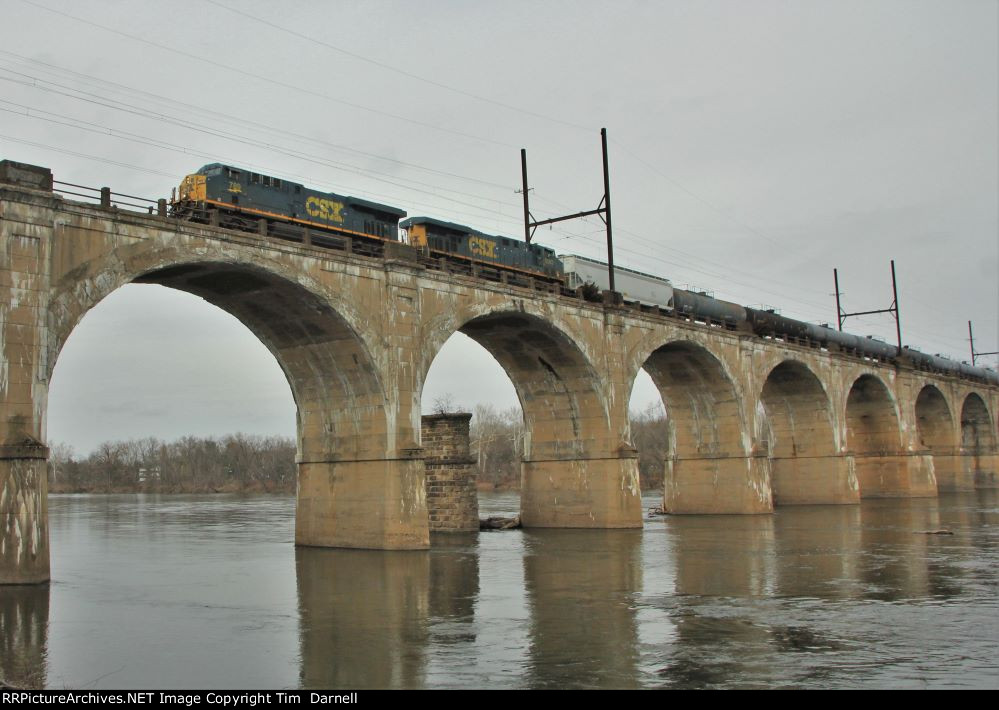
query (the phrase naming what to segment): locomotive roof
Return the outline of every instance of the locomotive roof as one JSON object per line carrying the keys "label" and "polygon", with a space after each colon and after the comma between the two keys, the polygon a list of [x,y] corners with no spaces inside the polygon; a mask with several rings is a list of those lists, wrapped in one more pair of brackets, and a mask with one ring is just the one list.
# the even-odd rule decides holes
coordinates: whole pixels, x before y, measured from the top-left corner
{"label": "locomotive roof", "polygon": [[[405,217],[408,212],[397,207],[356,197],[318,190],[308,187],[296,182],[282,179],[285,184],[292,186],[299,186],[306,190],[322,194],[335,196],[353,206],[363,207],[373,211],[379,211],[400,218]],[[203,174],[214,168],[225,168],[248,174],[256,172],[245,168],[219,163],[213,163],[202,166],[196,174]]]}

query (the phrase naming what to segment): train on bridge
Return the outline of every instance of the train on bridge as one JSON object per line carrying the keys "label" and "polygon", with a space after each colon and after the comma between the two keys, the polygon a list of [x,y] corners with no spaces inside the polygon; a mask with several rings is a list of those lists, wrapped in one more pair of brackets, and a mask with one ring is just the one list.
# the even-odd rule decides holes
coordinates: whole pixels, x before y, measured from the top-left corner
{"label": "train on bridge", "polygon": [[[351,252],[375,256],[384,253],[384,243],[400,241],[400,230],[405,241],[431,259],[452,262],[460,273],[478,274],[481,267],[553,284],[593,297],[609,287],[608,264],[579,255],[558,255],[550,248],[506,237],[486,234],[467,226],[428,217],[408,217],[404,209],[353,197],[317,191],[305,185],[214,162],[185,177],[170,202],[171,215],[182,219],[299,240],[322,246],[342,248],[344,238],[351,241]],[[874,338],[854,335],[828,327],[787,318],[770,309],[756,309],[717,299],[707,293],[675,288],[668,279],[615,266],[615,285],[625,300],[671,314],[736,330],[747,329],[759,336],[804,341],[879,360],[887,361],[904,358],[919,368],[999,384],[998,372],[907,348],[900,349]]]}

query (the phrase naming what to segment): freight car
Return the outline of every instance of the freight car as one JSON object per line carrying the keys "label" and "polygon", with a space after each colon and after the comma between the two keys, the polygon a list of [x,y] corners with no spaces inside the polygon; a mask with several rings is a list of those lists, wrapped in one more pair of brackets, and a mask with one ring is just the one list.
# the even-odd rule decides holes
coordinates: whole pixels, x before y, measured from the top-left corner
{"label": "freight car", "polygon": [[[999,373],[993,370],[974,366],[937,355],[930,355],[905,346],[900,354],[898,347],[874,338],[850,334],[829,327],[800,321],[785,317],[772,311],[751,308],[671,286],[669,290],[662,289],[645,292],[644,297],[629,295],[625,299],[658,306],[679,316],[720,324],[731,329],[746,328],[758,336],[811,342],[820,346],[879,360],[906,360],[920,369],[976,379],[999,385]],[[605,290],[609,282],[607,263],[573,255],[559,255],[565,265],[567,283],[571,288],[588,283]],[[654,284],[660,277],[615,267],[615,285],[623,283],[634,292],[638,283]],[[623,282],[621,274],[627,274]]]}
{"label": "freight car", "polygon": [[[648,305],[657,305],[667,309],[673,309],[673,288],[670,280],[615,265],[615,286],[625,299]],[[594,259],[577,255],[562,254],[557,257],[561,261],[565,273],[566,285],[569,289],[576,289],[589,283],[600,290],[609,290],[609,274],[607,264]]]}
{"label": "freight car", "polygon": [[410,245],[428,251],[431,256],[447,255],[529,273],[534,276],[542,276],[561,282],[563,276],[563,265],[552,249],[536,244],[528,244],[520,240],[485,234],[469,227],[426,217],[415,217],[403,220],[400,224]]}

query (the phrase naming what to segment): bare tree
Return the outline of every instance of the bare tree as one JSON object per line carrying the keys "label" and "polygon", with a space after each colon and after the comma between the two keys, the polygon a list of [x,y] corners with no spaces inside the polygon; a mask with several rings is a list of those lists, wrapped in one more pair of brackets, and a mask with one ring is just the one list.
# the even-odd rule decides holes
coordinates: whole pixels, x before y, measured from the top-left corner
{"label": "bare tree", "polygon": [[664,484],[666,462],[670,454],[670,444],[669,425],[666,411],[661,403],[655,403],[642,412],[634,412],[630,413],[632,442],[639,453],[639,468],[640,484],[643,489],[661,488]]}
{"label": "bare tree", "polygon": [[499,413],[492,405],[480,405],[475,408],[470,428],[470,447],[477,459],[478,477],[480,481],[513,486],[519,485],[520,475],[520,465],[523,454],[523,423],[522,414],[519,408],[513,408]]}
{"label": "bare tree", "polygon": [[452,394],[449,392],[435,398],[433,404],[433,413],[438,415],[455,413],[461,411],[460,405],[456,404],[455,400]]}
{"label": "bare tree", "polygon": [[67,444],[61,443],[53,443],[49,449],[48,470],[50,486],[54,489],[58,489],[61,484],[67,482],[69,472],[68,469],[73,459],[73,447]]}
{"label": "bare tree", "polygon": [[55,443],[51,448],[49,474],[54,489],[63,492],[126,491],[147,489],[151,486],[162,492],[255,491],[293,492],[296,481],[295,444],[291,439],[280,437],[262,437],[237,434],[220,439],[187,437],[167,444],[154,438],[103,443],[85,459],[74,460],[71,447]]}

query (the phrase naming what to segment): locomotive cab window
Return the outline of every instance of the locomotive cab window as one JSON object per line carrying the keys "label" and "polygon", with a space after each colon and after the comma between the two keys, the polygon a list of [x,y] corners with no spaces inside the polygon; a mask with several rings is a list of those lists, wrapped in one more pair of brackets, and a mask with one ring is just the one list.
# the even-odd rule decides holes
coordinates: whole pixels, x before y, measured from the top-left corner
{"label": "locomotive cab window", "polygon": [[263,185],[268,188],[271,184],[271,178],[268,176],[263,176],[262,179],[263,181]]}
{"label": "locomotive cab window", "polygon": [[227,168],[226,170],[228,178],[237,180],[240,179],[240,172],[236,170],[230,169],[232,168]]}
{"label": "locomotive cab window", "polygon": [[259,184],[260,180],[260,175],[255,173],[250,173],[250,183],[253,184]]}

